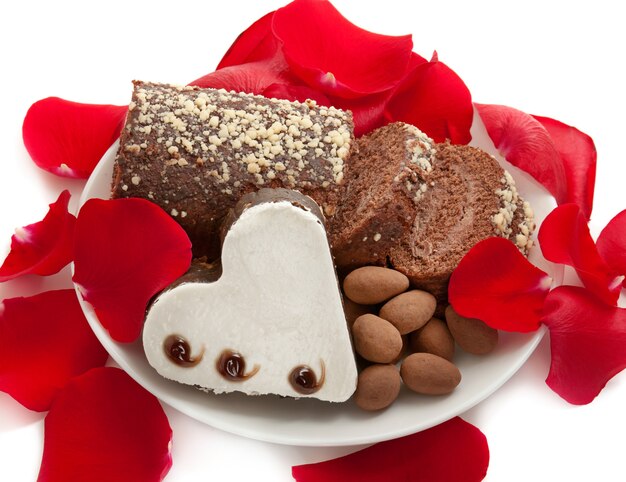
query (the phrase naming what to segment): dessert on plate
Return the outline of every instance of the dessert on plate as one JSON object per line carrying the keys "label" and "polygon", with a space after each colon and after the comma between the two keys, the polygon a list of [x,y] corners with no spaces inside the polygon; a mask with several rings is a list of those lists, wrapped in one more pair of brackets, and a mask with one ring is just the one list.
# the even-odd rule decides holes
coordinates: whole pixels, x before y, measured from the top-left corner
{"label": "dessert on plate", "polygon": [[[189,272],[156,297],[148,310],[142,338],[148,361],[162,376],[209,391],[306,397],[336,402],[348,400],[357,388],[357,371],[351,335],[359,355],[370,363],[393,364],[402,360],[404,384],[420,394],[448,393],[459,384],[461,375],[446,355],[455,342],[443,321],[450,275],[466,252],[479,241],[496,235],[509,239],[526,255],[532,244],[531,235],[535,227],[531,208],[519,195],[512,177],[487,153],[471,146],[436,143],[414,126],[396,121],[355,140],[351,113],[333,108],[225,91],[136,81],[114,168],[111,197],[145,197],[162,207],[190,235],[196,260]],[[352,277],[363,267],[381,269],[362,286],[371,291],[382,289],[388,277],[403,277],[402,287],[386,297],[358,306],[362,298],[354,287],[344,300],[337,278]],[[446,348],[417,357],[406,356],[408,338],[422,341],[411,343],[412,351],[429,351],[431,332],[445,337]],[[360,406],[379,410],[395,399],[398,378],[393,374],[393,395],[385,395],[385,404],[359,394]],[[368,369],[368,394],[378,394],[379,375],[391,369]],[[348,329],[344,308],[359,311]],[[464,339],[475,335],[457,329]]]}
{"label": "dessert on plate", "polygon": [[217,393],[239,391],[249,394],[272,394],[295,397],[312,397],[333,402],[345,402],[356,389],[357,370],[321,211],[313,200],[293,190],[281,189],[262,189],[256,193],[248,193],[238,203],[226,225],[220,265],[207,265],[199,261],[187,275],[159,295],[148,310],[143,333],[144,348],[149,362],[162,376]]}

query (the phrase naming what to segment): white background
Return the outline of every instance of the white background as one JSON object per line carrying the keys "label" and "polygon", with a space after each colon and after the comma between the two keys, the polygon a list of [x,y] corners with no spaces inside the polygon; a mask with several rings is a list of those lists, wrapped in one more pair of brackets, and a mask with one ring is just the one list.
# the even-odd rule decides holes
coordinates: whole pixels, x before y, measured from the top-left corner
{"label": "white background", "polygon": [[[56,96],[81,102],[128,104],[132,78],[185,84],[211,71],[238,33],[263,14],[282,5],[282,1],[161,2],[147,1],[68,2],[64,1],[32,2],[18,0],[0,5],[0,258],[6,254],[14,228],[40,220],[63,187],[72,190],[74,207],[84,182],[63,180],[40,170],[30,161],[21,141],[21,123],[28,107],[41,97]],[[593,2],[530,0],[522,2],[441,0],[410,2],[395,0],[372,2],[336,0],[335,5],[355,24],[385,34],[414,33],[414,50],[428,58],[433,50],[466,81],[476,102],[506,104],[531,113],[552,117],[575,126],[593,136],[598,150],[598,173],[595,208],[591,226],[595,234],[626,205],[624,135],[626,124],[626,84],[624,52],[626,33],[619,3],[606,0]],[[546,338],[529,361],[501,390],[463,416],[486,433],[492,455],[487,481],[625,481],[624,436],[626,425],[626,374],[617,375],[593,403],[579,408],[566,404],[543,383],[550,364]],[[357,447],[319,448],[286,447],[253,441],[212,429],[166,407],[174,432],[173,467],[166,481],[222,480],[239,481],[258,480],[289,481],[291,465],[333,458],[354,451]],[[6,394],[0,393],[0,481],[30,481],[36,478],[42,449],[43,415],[27,411]],[[48,279],[29,277],[0,285],[0,298],[28,295],[62,285],[68,273]]]}

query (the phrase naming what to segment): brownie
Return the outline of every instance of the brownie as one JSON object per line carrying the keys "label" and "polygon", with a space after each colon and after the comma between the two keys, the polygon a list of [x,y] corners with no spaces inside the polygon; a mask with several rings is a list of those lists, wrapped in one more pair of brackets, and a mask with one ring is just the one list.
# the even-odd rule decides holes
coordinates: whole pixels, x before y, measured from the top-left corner
{"label": "brownie", "polygon": [[489,237],[501,236],[512,240],[525,255],[532,244],[530,236],[534,229],[533,214],[528,204],[520,197],[510,174],[502,169],[492,156],[477,148],[447,143],[436,144],[413,126],[401,123],[393,123],[357,140],[358,148],[351,160],[351,168],[346,178],[346,194],[339,210],[330,222],[329,233],[338,268],[343,273],[364,265],[389,266],[405,274],[413,286],[431,292],[442,303],[446,302],[449,277],[461,259],[474,244]]}
{"label": "brownie", "polygon": [[204,256],[210,261],[217,259],[220,253],[219,228],[225,216],[243,195],[265,187],[295,189],[313,198],[329,217],[336,211],[344,178],[344,168],[348,163],[354,140],[352,114],[348,112],[316,105],[313,100],[301,103],[221,90],[176,86],[135,81],[132,99],[116,158],[112,183],[112,198],[139,197],[148,199],[159,205],[183,227],[191,238],[194,257]]}

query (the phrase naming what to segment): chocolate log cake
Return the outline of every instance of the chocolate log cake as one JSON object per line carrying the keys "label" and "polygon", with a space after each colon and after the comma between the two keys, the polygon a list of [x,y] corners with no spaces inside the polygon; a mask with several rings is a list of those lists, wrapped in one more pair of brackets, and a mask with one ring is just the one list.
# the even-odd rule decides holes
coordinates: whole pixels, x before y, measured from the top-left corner
{"label": "chocolate log cake", "polygon": [[414,286],[433,293],[441,302],[445,301],[448,281],[451,273],[465,253],[476,243],[491,236],[500,236],[511,239],[525,255],[532,244],[530,235],[534,229],[533,214],[528,204],[520,197],[510,174],[502,169],[492,156],[474,147],[435,143],[415,127],[401,123],[393,123],[358,139],[358,148],[351,160],[351,168],[346,178],[347,191],[338,212],[330,221],[329,232],[338,268],[343,272],[365,265],[387,265],[405,274]]}
{"label": "chocolate log cake", "polygon": [[195,256],[207,256],[210,261],[219,257],[219,227],[224,217],[243,195],[263,187],[283,187],[298,190],[314,199],[329,216],[336,211],[339,200],[339,190],[344,178],[344,167],[349,158],[353,141],[353,125],[351,113],[328,107],[317,106],[312,100],[302,103],[218,90],[176,86],[135,81],[133,95],[115,163],[111,197],[140,197],[152,200],[178,221],[191,238]]}

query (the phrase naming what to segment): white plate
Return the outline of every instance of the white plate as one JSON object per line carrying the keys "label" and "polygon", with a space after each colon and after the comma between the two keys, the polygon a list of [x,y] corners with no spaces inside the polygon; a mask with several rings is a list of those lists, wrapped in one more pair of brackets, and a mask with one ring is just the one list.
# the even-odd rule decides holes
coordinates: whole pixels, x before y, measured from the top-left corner
{"label": "white plate", "polygon": [[[344,404],[332,404],[309,399],[295,400],[270,396],[250,397],[237,393],[222,395],[206,394],[193,388],[161,378],[147,363],[140,340],[130,344],[120,344],[111,339],[106,330],[101,326],[90,305],[82,300],[80,293],[76,290],[83,309],[94,332],[115,361],[139,383],[164,402],[184,413],[211,426],[239,435],[269,442],[302,446],[333,446],[367,444],[395,438],[423,430],[443,422],[473,407],[494,392],[519,369],[535,349],[545,332],[543,328],[532,334],[501,333],[500,343],[494,352],[484,357],[472,356],[457,350],[455,361],[462,373],[462,382],[451,395],[433,397],[417,395],[403,388],[397,401],[386,410],[375,413],[363,412],[351,401]],[[498,158],[515,178],[520,193],[532,204],[538,224],[555,206],[553,198],[530,177]],[[80,201],[81,207],[88,198],[109,198],[113,163],[117,147],[117,142],[107,152],[87,182]],[[495,150],[479,120],[475,116],[472,143],[496,155]],[[537,245],[531,252],[532,262],[552,275],[558,285],[562,281],[562,272],[542,258]]]}

